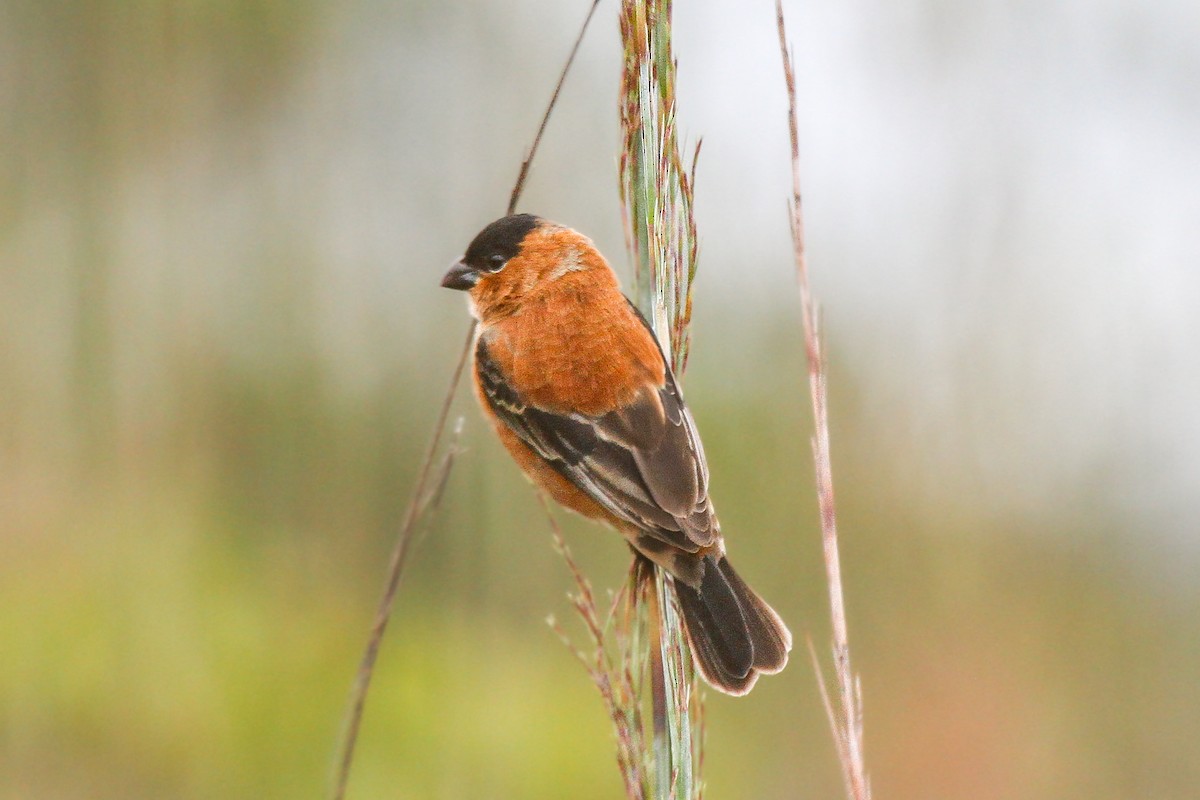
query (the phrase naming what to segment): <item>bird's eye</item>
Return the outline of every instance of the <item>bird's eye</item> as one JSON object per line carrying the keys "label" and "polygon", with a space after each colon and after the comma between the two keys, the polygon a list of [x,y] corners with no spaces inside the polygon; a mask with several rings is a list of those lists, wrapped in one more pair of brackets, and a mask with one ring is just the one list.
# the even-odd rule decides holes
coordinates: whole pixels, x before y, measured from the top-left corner
{"label": "bird's eye", "polygon": [[497,254],[492,254],[487,260],[486,270],[489,272],[498,272],[506,265],[507,261],[503,255]]}

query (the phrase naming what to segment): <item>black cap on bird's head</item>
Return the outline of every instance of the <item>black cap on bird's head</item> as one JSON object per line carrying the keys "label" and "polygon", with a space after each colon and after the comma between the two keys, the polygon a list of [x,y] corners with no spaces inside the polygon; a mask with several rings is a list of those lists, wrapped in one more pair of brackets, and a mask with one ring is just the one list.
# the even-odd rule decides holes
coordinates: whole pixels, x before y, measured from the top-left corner
{"label": "black cap on bird's head", "polygon": [[483,275],[500,271],[507,263],[520,252],[521,244],[529,233],[540,225],[542,221],[539,217],[529,214],[519,214],[504,217],[489,224],[472,240],[465,253],[444,276],[441,283],[443,287],[459,290],[468,290],[475,286]]}

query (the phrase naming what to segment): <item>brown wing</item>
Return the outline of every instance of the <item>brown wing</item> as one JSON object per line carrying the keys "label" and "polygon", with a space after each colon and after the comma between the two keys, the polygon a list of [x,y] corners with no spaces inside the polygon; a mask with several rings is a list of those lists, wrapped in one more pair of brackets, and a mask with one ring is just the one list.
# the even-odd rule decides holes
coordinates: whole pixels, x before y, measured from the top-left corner
{"label": "brown wing", "polygon": [[708,496],[708,472],[696,430],[668,367],[664,387],[646,386],[631,403],[600,416],[561,413],[536,406],[519,393],[490,354],[482,337],[476,345],[476,369],[484,395],[496,415],[529,447],[569,481],[618,518],[675,547],[691,553],[713,544],[720,535]]}

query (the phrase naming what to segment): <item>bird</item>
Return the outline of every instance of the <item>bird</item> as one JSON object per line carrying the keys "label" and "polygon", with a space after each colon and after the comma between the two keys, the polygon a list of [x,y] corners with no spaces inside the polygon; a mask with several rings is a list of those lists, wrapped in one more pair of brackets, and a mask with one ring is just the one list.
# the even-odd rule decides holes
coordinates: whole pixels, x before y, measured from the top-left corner
{"label": "bird", "polygon": [[442,278],[441,286],[466,292],[477,325],[473,351],[474,388],[482,409],[506,450],[532,482],[565,508],[617,530],[636,555],[666,570],[677,599],[692,659],[707,684],[728,695],[747,695],[761,674],[779,673],[787,663],[793,636],[778,614],[745,583],[731,565],[709,491],[709,472],[699,435],[669,363],[646,319],[621,291],[616,274],[590,239],[570,228],[530,214],[512,214],[484,226]]}

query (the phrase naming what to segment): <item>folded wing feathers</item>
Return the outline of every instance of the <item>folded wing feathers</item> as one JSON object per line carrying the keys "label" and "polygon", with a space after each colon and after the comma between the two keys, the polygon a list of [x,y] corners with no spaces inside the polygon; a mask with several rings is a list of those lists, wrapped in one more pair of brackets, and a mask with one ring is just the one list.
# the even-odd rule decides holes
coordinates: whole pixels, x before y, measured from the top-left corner
{"label": "folded wing feathers", "polygon": [[693,423],[668,372],[666,385],[656,390],[648,386],[631,404],[599,417],[556,413],[531,406],[508,381],[497,364],[491,359],[482,337],[476,346],[476,367],[485,397],[499,418],[524,442],[555,469],[611,513],[671,545],[691,553],[714,543],[719,533],[707,493],[708,473]]}

